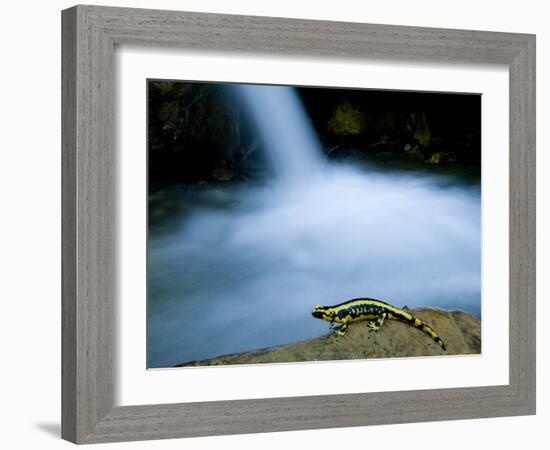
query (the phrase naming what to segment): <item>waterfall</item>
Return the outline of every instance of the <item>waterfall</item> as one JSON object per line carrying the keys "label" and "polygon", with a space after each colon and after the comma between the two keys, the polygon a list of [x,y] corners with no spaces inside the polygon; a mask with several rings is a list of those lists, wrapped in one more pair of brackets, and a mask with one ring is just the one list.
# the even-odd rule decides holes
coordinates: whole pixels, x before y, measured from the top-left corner
{"label": "waterfall", "polygon": [[318,172],[323,164],[321,145],[315,133],[311,122],[305,111],[297,92],[293,87],[282,86],[236,85],[232,87],[238,100],[243,105],[248,120],[252,122],[260,135],[272,167],[278,178],[288,182],[294,182],[302,180],[310,174]]}

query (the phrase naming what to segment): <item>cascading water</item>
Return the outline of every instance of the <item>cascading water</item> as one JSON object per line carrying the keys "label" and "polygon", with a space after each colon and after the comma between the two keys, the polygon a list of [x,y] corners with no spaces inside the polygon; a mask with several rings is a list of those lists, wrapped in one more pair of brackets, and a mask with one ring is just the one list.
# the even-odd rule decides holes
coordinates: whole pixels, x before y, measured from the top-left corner
{"label": "cascading water", "polygon": [[320,144],[295,90],[291,87],[277,86],[237,85],[230,88],[243,105],[249,120],[261,131],[261,137],[269,159],[279,179],[286,183],[299,182],[311,174],[319,171],[323,163],[320,151]]}
{"label": "cascading water", "polygon": [[281,87],[235,86],[236,94],[254,121],[276,170],[278,181],[261,187],[247,184],[229,193],[213,190],[206,198],[211,200],[182,217],[170,231],[157,232],[150,227],[148,278],[149,307],[148,314],[148,367],[166,367],[178,363],[277,345],[321,335],[327,332],[327,324],[310,317],[313,304],[334,304],[351,298],[365,296],[383,299],[395,305],[445,307],[480,314],[480,189],[445,177],[363,169],[323,161],[321,149],[293,88]]}

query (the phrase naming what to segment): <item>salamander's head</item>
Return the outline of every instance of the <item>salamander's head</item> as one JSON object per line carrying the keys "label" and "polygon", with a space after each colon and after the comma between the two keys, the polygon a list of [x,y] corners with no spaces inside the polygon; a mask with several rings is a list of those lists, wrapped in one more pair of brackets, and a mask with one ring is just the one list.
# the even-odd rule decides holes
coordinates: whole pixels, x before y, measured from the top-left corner
{"label": "salamander's head", "polygon": [[332,322],[335,320],[336,314],[334,308],[328,307],[323,306],[319,304],[317,304],[312,311],[312,313],[313,317],[327,321]]}

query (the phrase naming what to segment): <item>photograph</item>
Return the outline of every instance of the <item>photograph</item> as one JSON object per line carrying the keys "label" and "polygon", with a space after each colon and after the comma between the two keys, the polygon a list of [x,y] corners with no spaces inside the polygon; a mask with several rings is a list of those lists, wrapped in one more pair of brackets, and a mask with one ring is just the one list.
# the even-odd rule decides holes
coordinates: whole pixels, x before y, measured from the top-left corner
{"label": "photograph", "polygon": [[550,158],[544,150],[550,142],[550,29],[544,1],[437,3],[431,0],[370,2],[298,2],[294,0],[104,1],[95,4],[33,0],[3,3],[2,138],[2,296],[3,302],[2,449],[60,450],[83,444],[94,450],[282,450],[298,449],[333,450],[351,446],[412,450],[434,446],[446,450],[543,448],[550,419],[550,339],[544,308],[550,295],[550,206]]}
{"label": "photograph", "polygon": [[481,95],[476,93],[449,93],[147,79],[147,165],[148,169],[147,282],[147,369],[162,368],[461,355],[481,354]]}

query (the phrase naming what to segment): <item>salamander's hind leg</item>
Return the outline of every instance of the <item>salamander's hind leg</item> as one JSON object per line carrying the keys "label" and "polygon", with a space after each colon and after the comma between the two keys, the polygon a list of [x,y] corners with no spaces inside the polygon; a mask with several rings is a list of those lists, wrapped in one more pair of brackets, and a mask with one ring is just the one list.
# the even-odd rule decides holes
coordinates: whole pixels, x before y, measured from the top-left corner
{"label": "salamander's hind leg", "polygon": [[378,317],[376,321],[371,321],[367,322],[367,326],[369,327],[369,331],[378,331],[383,324],[387,316],[387,313],[383,313],[378,316]]}
{"label": "salamander's hind leg", "polygon": [[345,323],[339,327],[335,329],[335,334],[339,335],[340,336],[344,336],[349,326],[347,323]]}

